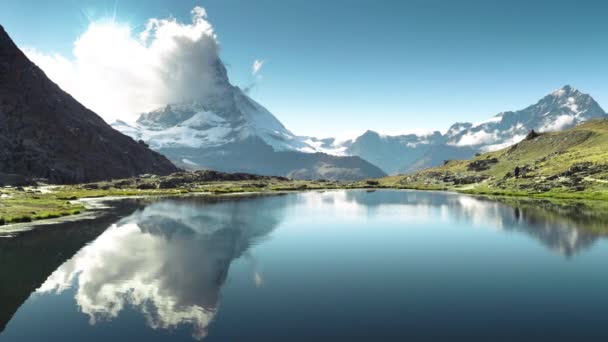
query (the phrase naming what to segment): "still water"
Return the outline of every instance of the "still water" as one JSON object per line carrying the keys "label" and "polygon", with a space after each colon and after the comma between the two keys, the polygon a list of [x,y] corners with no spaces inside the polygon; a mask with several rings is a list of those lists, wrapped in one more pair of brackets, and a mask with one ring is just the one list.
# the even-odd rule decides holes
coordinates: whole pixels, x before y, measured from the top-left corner
{"label": "still water", "polygon": [[150,202],[123,201],[111,214],[98,219],[45,227],[0,240],[0,341],[311,341],[315,340],[508,341],[606,341],[608,337],[608,246],[602,232],[608,222],[599,209],[576,203],[563,206],[547,202],[499,202],[445,192],[387,191],[331,191],[255,197],[166,199]]}

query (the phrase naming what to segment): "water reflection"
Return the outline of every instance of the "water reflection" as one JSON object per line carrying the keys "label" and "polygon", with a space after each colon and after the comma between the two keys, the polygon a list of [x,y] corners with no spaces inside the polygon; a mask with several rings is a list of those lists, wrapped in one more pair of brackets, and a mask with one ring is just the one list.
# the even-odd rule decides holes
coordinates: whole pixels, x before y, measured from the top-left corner
{"label": "water reflection", "polygon": [[120,217],[133,211],[139,204],[128,201],[124,201],[120,207],[96,219],[45,226],[39,229],[23,232],[14,236],[0,236],[0,333],[4,330],[7,323],[20,306],[45,280],[50,274],[71,257],[87,243],[98,237],[109,225]]}
{"label": "water reflection", "polygon": [[[281,209],[283,201],[278,197],[223,201],[193,200],[168,200],[152,204],[113,225],[96,240],[55,271],[41,287],[38,292],[60,292],[76,286],[76,301],[81,311],[89,316],[91,324],[116,318],[127,306],[134,307],[143,314],[148,325],[154,329],[174,329],[181,325],[191,325],[193,338],[202,339],[207,333],[207,328],[217,311],[220,289],[226,278],[231,262],[246,253],[250,246],[257,243],[271,232],[281,220]],[[252,277],[257,284],[263,280],[260,274],[254,273]]]}
{"label": "water reflection", "polygon": [[311,193],[302,196],[302,201],[310,206],[328,206],[331,211],[371,216],[387,216],[394,215],[405,216],[413,220],[463,222],[476,226],[490,227],[496,229],[525,233],[538,240],[545,246],[559,254],[570,257],[592,246],[595,241],[608,233],[608,203],[593,201],[563,201],[537,200],[518,198],[499,198],[475,197],[451,193],[410,191],[345,191],[315,194]]}
{"label": "water reflection", "polygon": [[[251,198],[205,198],[167,199],[149,203],[124,202],[120,214],[89,222],[71,223],[24,233],[10,239],[0,239],[0,301],[0,330],[34,289],[41,294],[73,293],[77,306],[93,325],[119,319],[120,313],[134,308],[152,329],[175,330],[186,325],[194,338],[203,340],[218,311],[222,287],[226,280],[232,261],[244,256],[252,259],[251,283],[259,286],[264,283],[264,276],[255,269],[255,257],[250,255],[251,247],[264,241],[279,225],[295,217],[333,219],[346,235],[351,222],[371,222],[371,227],[395,220],[409,224],[424,223],[430,230],[434,224],[457,229],[483,228],[526,234],[561,255],[572,257],[589,248],[606,233],[605,224],[608,220],[608,204],[596,203],[540,201],[480,198],[448,193],[407,191],[331,191]],[[367,234],[378,234],[376,229],[368,229]],[[334,233],[332,243],[341,244]],[[442,238],[436,234],[429,234],[429,238]],[[485,255],[486,251],[478,250],[470,249]],[[436,249],[428,253],[442,253]]]}

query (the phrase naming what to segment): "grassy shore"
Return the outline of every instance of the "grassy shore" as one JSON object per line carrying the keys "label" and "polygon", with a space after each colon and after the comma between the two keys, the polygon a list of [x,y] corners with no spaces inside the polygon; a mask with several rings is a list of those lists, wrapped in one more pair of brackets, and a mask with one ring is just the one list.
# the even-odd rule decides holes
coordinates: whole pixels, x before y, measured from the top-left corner
{"label": "grassy shore", "polygon": [[521,142],[501,150],[480,154],[470,160],[448,160],[442,166],[424,170],[414,174],[387,177],[378,181],[383,187],[431,190],[450,190],[469,194],[583,200],[608,200],[608,120],[594,120],[562,132],[540,133],[532,133]]}
{"label": "grassy shore", "polygon": [[159,185],[169,177],[152,177],[142,179],[131,179],[75,185],[60,186],[18,187],[8,187],[0,188],[0,225],[25,222],[77,214],[87,210],[80,200],[86,198],[145,196],[151,197],[166,196],[178,196],[204,194],[212,196],[217,195],[241,193],[266,193],[311,190],[348,189],[362,188],[371,186],[366,182],[299,181],[268,177],[264,179],[225,181],[195,181],[177,184],[173,187],[159,188]]}
{"label": "grassy shore", "polygon": [[87,209],[80,200],[86,198],[120,197],[139,196],[148,197],[202,195],[214,196],[239,193],[269,193],[310,190],[353,189],[405,189],[435,191],[451,191],[475,195],[489,196],[510,203],[507,199],[527,198],[548,199],[557,205],[569,200],[586,201],[588,207],[595,207],[589,204],[595,201],[606,206],[607,201],[598,201],[608,199],[608,187],[598,192],[583,191],[573,192],[567,189],[555,189],[551,191],[539,193],[528,191],[511,191],[494,187],[488,184],[458,185],[443,183],[437,180],[408,179],[403,176],[395,176],[381,179],[353,182],[305,181],[272,179],[258,180],[220,181],[195,182],[184,184],[180,184],[173,188],[154,188],[142,189],[141,183],[124,180],[76,185],[46,187],[0,188],[0,225],[25,222],[60,217],[82,213]]}

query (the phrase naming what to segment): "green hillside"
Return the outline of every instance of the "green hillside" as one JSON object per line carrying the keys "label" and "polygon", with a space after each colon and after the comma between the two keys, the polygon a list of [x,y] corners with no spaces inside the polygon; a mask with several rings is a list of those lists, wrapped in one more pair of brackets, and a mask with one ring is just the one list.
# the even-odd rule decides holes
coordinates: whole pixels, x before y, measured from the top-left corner
{"label": "green hillside", "polygon": [[603,199],[608,199],[608,120],[594,120],[582,124],[570,130],[552,133],[530,133],[523,141],[510,147],[497,151],[482,154],[471,160],[460,160],[446,161],[443,166],[422,171],[414,174],[386,177],[380,180],[382,186],[402,188],[435,189],[453,190],[470,193],[505,195],[521,195],[545,197]]}

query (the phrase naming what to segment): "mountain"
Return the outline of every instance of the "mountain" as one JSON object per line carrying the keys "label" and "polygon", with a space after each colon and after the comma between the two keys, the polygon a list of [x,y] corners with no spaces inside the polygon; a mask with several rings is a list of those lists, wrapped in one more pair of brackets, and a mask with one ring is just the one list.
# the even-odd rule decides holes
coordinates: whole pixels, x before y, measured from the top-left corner
{"label": "mountain", "polygon": [[467,192],[499,195],[504,194],[512,195],[596,199],[608,200],[608,119],[595,119],[563,131],[541,133],[531,132],[519,143],[497,151],[483,153],[470,160],[452,160],[441,166],[412,174],[388,177],[380,181],[381,185],[416,188],[459,190]]}
{"label": "mountain", "polygon": [[143,143],[139,143],[112,128],[93,112],[86,108],[48,79],[42,70],[35,65],[24,55],[0,25],[0,173],[17,174],[46,179],[53,183],[68,183],[85,182],[116,178],[125,178],[145,173],[168,174],[179,170],[161,155],[151,150]]}
{"label": "mountain", "polygon": [[230,84],[226,70],[219,58],[212,67],[216,78],[215,89],[212,96],[203,95],[197,100],[184,103],[170,104],[151,112],[142,114],[134,125],[119,121],[112,123],[113,127],[137,140],[145,141],[153,149],[165,155],[177,165],[189,170],[210,169],[227,172],[244,172],[266,175],[286,176],[301,179],[313,179],[352,180],[381,177],[385,175],[382,170],[357,156],[345,157],[327,154],[333,144],[333,140],[322,140],[314,138],[297,136],[290,131],[271,113],[244,93],[241,89]]}
{"label": "mountain", "polygon": [[500,113],[483,122],[475,124],[466,122],[454,123],[444,135],[438,132],[420,135],[383,136],[370,131],[355,139],[345,150],[345,154],[359,156],[377,165],[389,174],[408,173],[440,165],[447,159],[469,159],[477,153],[497,150],[514,144],[520,141],[532,130],[543,132],[558,131],[573,127],[582,122],[597,118],[606,118],[607,114],[592,97],[566,85],[543,98],[535,104],[521,110]]}
{"label": "mountain", "polygon": [[426,135],[419,135],[413,134],[397,136],[385,136],[373,131],[368,131],[354,140],[345,150],[346,154],[359,156],[378,166],[383,170],[389,174],[397,173],[401,167],[414,164],[418,159],[422,158],[431,146],[437,146],[445,144],[445,140],[441,133],[437,131]]}
{"label": "mountain", "polygon": [[546,96],[536,103],[522,110],[499,113],[485,122],[472,125],[467,123],[454,125],[448,130],[446,137],[449,145],[458,146],[474,146],[483,151],[494,151],[512,145],[520,141],[532,130],[543,132],[559,131],[573,127],[582,122],[597,118],[603,118],[608,115],[591,96],[585,94],[570,86],[566,85]]}

